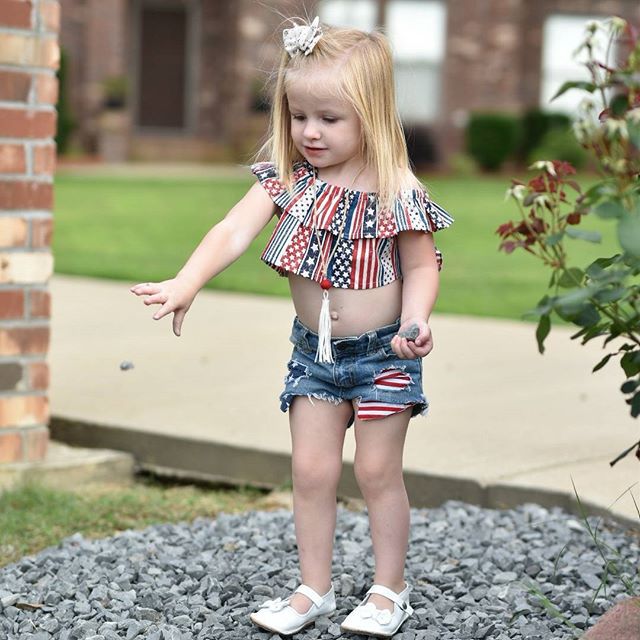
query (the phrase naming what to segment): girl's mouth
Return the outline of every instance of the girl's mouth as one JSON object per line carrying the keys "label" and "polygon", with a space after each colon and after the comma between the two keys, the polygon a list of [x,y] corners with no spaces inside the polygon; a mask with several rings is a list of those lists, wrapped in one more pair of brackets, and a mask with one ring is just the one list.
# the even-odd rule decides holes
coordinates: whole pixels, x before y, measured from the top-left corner
{"label": "girl's mouth", "polygon": [[315,155],[313,154],[318,154],[326,150],[326,148],[311,147],[305,146],[305,151],[310,154]]}

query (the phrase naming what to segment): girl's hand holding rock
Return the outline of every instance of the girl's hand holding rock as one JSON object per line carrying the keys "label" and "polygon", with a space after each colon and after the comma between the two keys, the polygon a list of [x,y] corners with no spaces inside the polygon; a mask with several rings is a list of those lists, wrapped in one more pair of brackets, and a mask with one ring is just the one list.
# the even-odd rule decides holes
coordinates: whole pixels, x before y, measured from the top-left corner
{"label": "girl's hand holding rock", "polygon": [[391,345],[398,358],[407,359],[419,358],[427,356],[433,348],[433,341],[431,331],[427,322],[423,319],[417,319],[413,318],[403,322],[397,335],[392,338]]}

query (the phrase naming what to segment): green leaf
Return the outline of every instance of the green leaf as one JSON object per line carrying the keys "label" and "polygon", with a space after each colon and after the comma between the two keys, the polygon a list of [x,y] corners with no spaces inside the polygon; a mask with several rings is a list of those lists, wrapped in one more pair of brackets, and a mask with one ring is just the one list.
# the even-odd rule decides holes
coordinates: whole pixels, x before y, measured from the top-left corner
{"label": "green leaf", "polygon": [[544,341],[548,335],[550,331],[551,325],[550,316],[546,314],[540,317],[537,327],[536,332],[536,336],[538,347],[539,353],[544,354]]}
{"label": "green leaf", "polygon": [[550,102],[562,95],[569,90],[577,88],[592,93],[596,90],[597,86],[593,83],[582,81],[568,81],[563,84],[558,91],[550,100]]}
{"label": "green leaf", "polygon": [[570,237],[577,239],[581,239],[590,242],[597,243],[601,242],[602,237],[600,233],[595,231],[589,231],[581,229],[577,229],[569,226],[566,230],[566,234]]}
{"label": "green leaf", "polygon": [[601,317],[595,306],[591,302],[582,307],[577,315],[575,315],[572,321],[579,326],[590,327],[599,323]]}
{"label": "green leaf", "polygon": [[576,339],[582,336],[588,332],[588,328],[584,327],[574,334],[570,335],[570,339]]}
{"label": "green leaf", "polygon": [[537,316],[549,314],[553,308],[554,304],[555,298],[550,298],[549,296],[545,295],[538,303],[536,307],[532,312]]}
{"label": "green leaf", "polygon": [[624,383],[623,383],[620,389],[623,393],[628,394],[634,392],[637,387],[640,386],[640,380],[628,380]]}
{"label": "green leaf", "polygon": [[603,271],[612,264],[620,261],[620,254],[617,254],[609,258],[598,258],[587,267],[586,272],[587,275],[592,278],[596,278],[605,272]]}
{"label": "green leaf", "polygon": [[638,149],[640,149],[640,123],[628,123],[628,128],[629,138],[632,144]]}
{"label": "green leaf", "polygon": [[554,308],[561,307],[566,308],[579,307],[594,293],[590,287],[578,287],[556,298]]}
{"label": "green leaf", "polygon": [[594,213],[599,217],[604,219],[621,218],[626,212],[626,211],[621,202],[617,200],[608,200],[601,203],[594,208]]}
{"label": "green leaf", "polygon": [[580,268],[572,267],[563,272],[561,276],[558,280],[558,286],[565,288],[570,288],[578,286],[581,284],[584,277],[584,273]]}
{"label": "green leaf", "polygon": [[625,287],[618,287],[610,288],[601,290],[595,293],[593,297],[599,302],[604,303],[609,303],[621,299],[626,294],[627,290]]}
{"label": "green leaf", "polygon": [[640,352],[628,352],[623,355],[621,359],[620,364],[628,378],[632,377],[640,373]]}
{"label": "green leaf", "polygon": [[557,244],[561,241],[564,236],[564,232],[559,232],[551,234],[546,238],[545,243],[549,246],[553,246]]}
{"label": "green leaf", "polygon": [[619,220],[617,229],[618,241],[625,252],[636,258],[640,257],[640,215],[636,213],[626,215]]}
{"label": "green leaf", "polygon": [[640,413],[640,392],[637,392],[633,397],[630,402],[631,408],[631,413],[632,417],[637,418]]}
{"label": "green leaf", "polygon": [[607,355],[599,362],[595,366],[592,370],[592,372],[595,372],[599,370],[605,366],[613,355],[616,355],[612,353],[611,353]]}
{"label": "green leaf", "polygon": [[615,117],[619,117],[624,115],[629,107],[629,101],[626,95],[618,94],[613,99],[610,104],[610,108],[612,113]]}
{"label": "green leaf", "polygon": [[581,202],[587,206],[591,206],[604,198],[612,198],[616,196],[617,192],[617,187],[615,183],[611,181],[602,180],[594,185],[585,192]]}

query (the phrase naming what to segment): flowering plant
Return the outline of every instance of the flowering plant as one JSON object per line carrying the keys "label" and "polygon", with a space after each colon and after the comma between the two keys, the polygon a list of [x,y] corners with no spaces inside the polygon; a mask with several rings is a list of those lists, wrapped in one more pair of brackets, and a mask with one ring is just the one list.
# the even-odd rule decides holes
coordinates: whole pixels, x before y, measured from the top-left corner
{"label": "flowering plant", "polygon": [[[529,314],[538,319],[536,334],[539,352],[544,353],[544,342],[549,333],[553,314],[579,327],[572,339],[581,338],[583,344],[597,337],[605,337],[603,346],[612,350],[593,367],[594,372],[604,367],[612,357],[619,357],[626,379],[620,388],[634,418],[640,414],[640,214],[640,40],[637,29],[620,18],[614,17],[605,22],[589,22],[585,39],[578,51],[585,51],[590,80],[566,82],[552,99],[570,90],[580,90],[587,94],[580,106],[572,128],[576,139],[588,152],[598,171],[600,180],[585,192],[574,178],[575,170],[569,163],[554,160],[537,162],[530,167],[539,173],[525,184],[514,179],[506,195],[515,201],[521,219],[500,225],[496,232],[501,238],[500,249],[508,253],[520,248],[535,256],[551,269],[550,294],[544,296]],[[566,242],[567,238],[600,243],[600,233],[578,228],[584,216],[592,214],[615,224],[620,251],[612,256],[600,257],[584,268],[569,264]],[[607,37],[604,58],[600,59],[597,39],[603,34]],[[615,48],[618,63],[611,63]]]}

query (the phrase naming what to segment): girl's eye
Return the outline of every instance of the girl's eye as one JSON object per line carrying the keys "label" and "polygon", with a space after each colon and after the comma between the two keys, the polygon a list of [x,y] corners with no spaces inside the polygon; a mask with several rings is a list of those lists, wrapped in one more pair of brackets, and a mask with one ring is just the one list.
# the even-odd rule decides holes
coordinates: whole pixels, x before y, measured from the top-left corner
{"label": "girl's eye", "polygon": [[304,116],[300,115],[298,115],[292,114],[292,118],[293,120],[297,120],[299,121],[304,120]]}
{"label": "girl's eye", "polygon": [[324,121],[328,123],[333,123],[337,121],[337,118],[329,117],[323,117]]}

